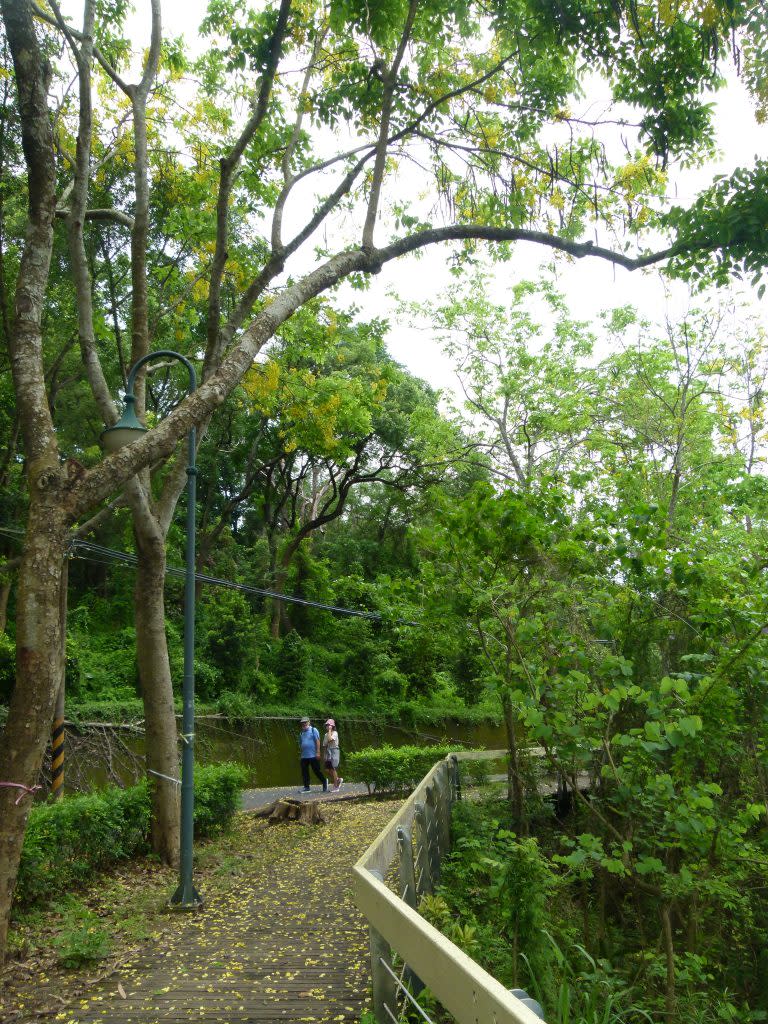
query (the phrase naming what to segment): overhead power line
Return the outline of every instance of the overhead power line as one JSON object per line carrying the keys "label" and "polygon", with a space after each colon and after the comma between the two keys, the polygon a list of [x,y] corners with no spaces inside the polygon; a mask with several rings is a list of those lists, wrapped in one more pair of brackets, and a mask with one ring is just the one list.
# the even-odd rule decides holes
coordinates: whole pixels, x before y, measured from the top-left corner
{"label": "overhead power line", "polygon": [[[383,622],[384,617],[379,613],[347,608],[296,596],[283,594],[273,590],[253,586],[201,573],[195,573],[195,580],[198,582],[284,602],[314,608],[348,616]],[[103,546],[89,541],[75,540],[70,547],[101,557],[91,559],[95,561],[120,562],[134,566],[139,563],[136,555]],[[166,575],[176,578],[184,578],[186,573],[182,567],[166,566]],[[417,627],[418,623],[399,619],[394,622]]]}
{"label": "overhead power line", "polygon": [[[371,612],[334,605],[286,594],[200,573],[195,573],[195,581],[207,584],[288,603],[314,608],[348,616],[377,621],[391,621],[401,625],[420,626],[417,622],[401,619],[388,620],[378,612]],[[70,543],[70,551],[77,549],[88,554],[75,556],[94,563],[107,565],[114,562],[134,566],[138,565],[138,558],[135,554],[124,552],[84,540],[76,539]],[[175,578],[184,578],[187,572],[183,567],[166,566],[166,575]],[[11,527],[0,527],[0,532],[12,536],[23,536],[24,530]]]}

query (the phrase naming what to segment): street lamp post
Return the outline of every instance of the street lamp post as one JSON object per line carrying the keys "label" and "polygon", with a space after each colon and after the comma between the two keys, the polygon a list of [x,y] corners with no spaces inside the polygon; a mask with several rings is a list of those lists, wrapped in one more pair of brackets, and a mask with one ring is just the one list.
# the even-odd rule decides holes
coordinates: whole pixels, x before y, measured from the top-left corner
{"label": "street lamp post", "polygon": [[[184,612],[184,653],[181,794],[180,873],[179,884],[170,901],[171,905],[183,909],[196,909],[203,902],[193,883],[194,779],[194,652],[195,626],[195,513],[196,491],[196,431],[193,425],[188,434],[186,557]],[[141,437],[147,430],[136,417],[134,386],[137,373],[148,362],[159,358],[174,359],[184,364],[189,374],[188,395],[195,391],[197,381],[194,367],[186,357],[172,350],[158,350],[142,357],[131,368],[127,379],[123,414],[115,425],[106,429],[101,436],[105,450],[112,452]]]}

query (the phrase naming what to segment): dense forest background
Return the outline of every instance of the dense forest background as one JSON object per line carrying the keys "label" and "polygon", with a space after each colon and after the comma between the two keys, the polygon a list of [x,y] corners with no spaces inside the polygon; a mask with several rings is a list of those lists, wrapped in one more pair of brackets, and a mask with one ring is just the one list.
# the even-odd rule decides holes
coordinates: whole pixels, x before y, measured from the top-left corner
{"label": "dense forest background", "polygon": [[[490,302],[478,277],[448,299],[401,313],[415,323],[427,319],[441,333],[465,398],[439,395],[386,356],[387,324],[318,302],[276,342],[219,416],[200,455],[198,572],[307,601],[298,605],[201,582],[198,586],[197,690],[200,700],[233,714],[253,715],[266,708],[321,706],[399,714],[408,703],[448,715],[500,714],[507,693],[554,673],[587,671],[639,681],[712,672],[721,656],[741,672],[762,656],[762,571],[766,352],[763,329],[726,311],[696,310],[682,324],[645,324],[632,309],[616,310],[595,326],[574,322],[552,284],[521,284],[507,308]],[[68,702],[135,701],[140,694],[133,625],[135,569],[102,551],[74,546],[70,562],[66,685]],[[57,409],[72,452],[81,452],[83,429],[98,433],[98,415],[72,400],[75,382],[67,382]],[[3,547],[12,558],[24,512],[19,466],[5,468]],[[127,509],[116,507],[88,535],[89,540],[123,553],[135,550]],[[181,675],[182,581],[168,578],[167,625],[173,677]],[[13,680],[14,592],[10,575],[4,586],[1,693],[7,700]],[[167,366],[151,382],[154,416],[178,399]],[[183,564],[183,516],[170,530],[168,565]],[[76,371],[77,354],[64,353],[58,373]],[[371,617],[345,616],[312,604],[340,606]]]}

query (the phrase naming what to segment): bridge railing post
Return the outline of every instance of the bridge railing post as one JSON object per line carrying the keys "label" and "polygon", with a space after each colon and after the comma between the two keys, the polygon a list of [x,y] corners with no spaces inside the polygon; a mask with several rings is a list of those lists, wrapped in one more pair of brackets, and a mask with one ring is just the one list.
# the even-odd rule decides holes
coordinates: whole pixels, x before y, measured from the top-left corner
{"label": "bridge railing post", "polygon": [[416,847],[417,897],[433,893],[433,884],[429,854],[428,830],[425,805],[417,801],[414,806],[414,819],[417,826]]}
{"label": "bridge railing post", "polygon": [[399,862],[399,872],[401,897],[407,904],[415,909],[417,905],[417,895],[412,843],[412,833],[410,827],[398,826],[397,831]]}
{"label": "bridge railing post", "polygon": [[451,805],[451,787],[448,762],[444,762],[435,778],[436,788],[437,819],[439,828],[440,848],[440,855],[441,859],[447,855],[450,849]]}
{"label": "bridge railing post", "polygon": [[425,791],[425,814],[428,855],[432,885],[434,886],[440,879],[440,844],[434,785],[429,785]]}
{"label": "bridge railing post", "polygon": [[452,783],[454,800],[460,802],[462,799],[461,776],[460,777],[459,761],[456,755],[452,754],[450,758],[452,774]]}
{"label": "bridge railing post", "polygon": [[[390,1024],[398,1019],[397,996],[397,983],[392,971],[392,953],[390,945],[373,926],[369,924],[369,933],[373,1003],[373,1013],[377,1024]],[[382,873],[371,869],[371,874],[379,880],[383,881]]]}
{"label": "bridge railing post", "polygon": [[[412,841],[412,832],[410,827],[398,826],[397,833],[399,860],[399,873],[401,897],[408,905],[415,909],[418,903]],[[404,972],[404,981],[410,988],[412,994],[416,996],[423,990],[424,985],[418,977],[407,965]]]}

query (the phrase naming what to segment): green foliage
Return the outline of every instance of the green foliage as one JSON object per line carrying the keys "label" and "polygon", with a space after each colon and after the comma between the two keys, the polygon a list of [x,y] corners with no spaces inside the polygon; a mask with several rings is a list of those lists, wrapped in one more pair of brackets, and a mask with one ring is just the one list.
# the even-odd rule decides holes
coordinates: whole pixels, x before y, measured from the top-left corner
{"label": "green foliage", "polygon": [[16,653],[14,640],[5,633],[0,633],[0,705],[7,703],[13,688],[15,676]]}
{"label": "green foliage", "polygon": [[202,661],[207,662],[210,667],[203,686],[200,681],[200,672],[197,673],[196,688],[202,698],[207,699],[221,689],[236,691],[244,685],[253,686],[253,678],[256,674],[254,659],[256,647],[250,606],[242,594],[226,590],[217,590],[210,595],[204,606],[204,615],[200,630]]}
{"label": "green foliage", "polygon": [[86,592],[84,599],[69,611],[67,637],[67,686],[70,693],[87,698],[99,693],[130,690],[132,698],[136,696],[137,672],[135,653],[136,636],[134,626],[121,624],[125,611],[111,607],[110,602]]}
{"label": "green foliage", "polygon": [[455,744],[448,746],[439,744],[431,747],[422,747],[410,745],[399,747],[384,745],[347,754],[345,760],[346,771],[350,780],[364,782],[377,792],[410,790],[423,778],[437,761],[446,757],[451,752],[461,748]]}
{"label": "green foliage", "polygon": [[[751,168],[739,168],[728,177],[719,175],[689,208],[675,207],[666,214],[665,222],[673,227],[684,242],[672,261],[671,270],[674,275],[686,277],[702,286],[713,281],[723,285],[732,277],[748,279],[754,288],[759,285],[758,298],[763,298],[765,284],[761,282],[766,264],[764,226],[768,212],[768,161],[761,159]],[[718,239],[719,249],[715,257],[703,243],[703,239]]]}
{"label": "green foliage", "polygon": [[426,895],[421,898],[418,908],[421,915],[463,950],[468,955],[474,958],[480,953],[480,945],[477,938],[477,927],[471,924],[462,923],[458,920],[448,904],[442,896],[438,895]]}
{"label": "green foliage", "polygon": [[118,690],[114,695],[108,698],[79,700],[69,702],[67,710],[68,717],[75,723],[92,721],[103,722],[139,722],[143,720],[144,710],[142,701],[133,694],[122,693]]}
{"label": "green foliage", "polygon": [[306,646],[296,630],[291,630],[281,641],[279,653],[277,657],[277,673],[280,684],[281,695],[290,700],[298,695],[304,683],[308,662],[308,654]]}
{"label": "green foliage", "polygon": [[218,764],[198,766],[195,772],[195,801],[194,812],[195,836],[202,837],[213,834],[228,826],[239,807],[240,792],[247,782],[248,774],[244,766],[236,763],[226,762]]}
{"label": "green foliage", "polygon": [[450,908],[453,913],[459,910],[459,920],[474,927],[473,940],[484,945],[485,956],[493,962],[493,975],[509,987],[522,987],[520,954],[524,952],[534,973],[546,971],[549,963],[549,951],[542,932],[547,925],[549,905],[556,886],[556,878],[536,839],[519,837],[504,824],[509,815],[507,806],[480,805],[464,801],[455,806],[452,821],[453,853],[444,866],[442,885],[450,896]]}
{"label": "green foliage", "polygon": [[[110,788],[86,795],[66,797],[59,802],[37,805],[31,810],[20,866],[17,887],[17,900],[20,905],[28,905],[51,899],[61,892],[77,886],[117,862],[148,852],[150,801],[146,781],[138,785],[124,789]],[[239,794],[247,776],[241,765],[225,764],[197,766],[195,781],[195,835],[201,837],[212,834],[227,826],[238,808]]]}
{"label": "green foliage", "polygon": [[82,905],[72,906],[77,902],[70,899],[67,903],[67,911],[65,924],[52,940],[52,944],[58,963],[67,968],[76,969],[100,961],[108,956],[111,948],[110,937],[98,916]]}
{"label": "green foliage", "polygon": [[67,797],[58,802],[35,806],[31,811],[20,865],[17,889],[19,903],[27,904],[47,899],[68,888],[79,885],[114,862],[146,852],[149,830],[149,795],[146,782],[124,790],[112,788],[86,795]]}

